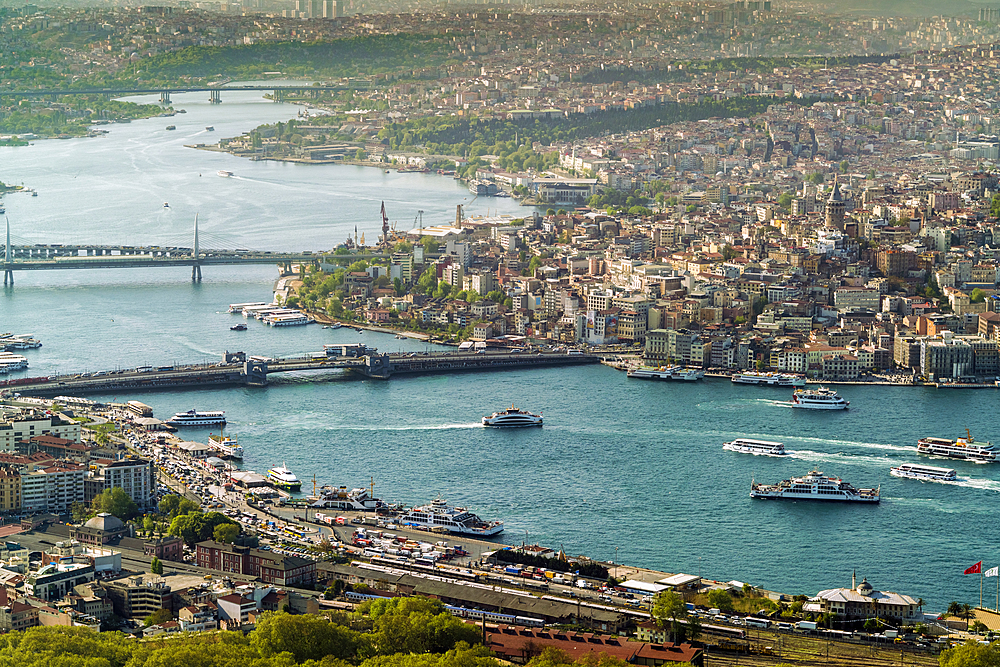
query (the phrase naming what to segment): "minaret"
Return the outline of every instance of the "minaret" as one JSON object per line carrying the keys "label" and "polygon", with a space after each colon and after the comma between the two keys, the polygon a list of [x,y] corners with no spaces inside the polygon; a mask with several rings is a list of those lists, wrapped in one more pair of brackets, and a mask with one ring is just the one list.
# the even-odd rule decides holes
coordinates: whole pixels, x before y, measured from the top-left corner
{"label": "minaret", "polygon": [[834,187],[826,204],[826,227],[844,231],[844,218],[846,206],[841,194],[839,187],[839,182],[835,179]]}
{"label": "minaret", "polygon": [[855,569],[852,573],[852,588],[851,586],[852,591],[857,589],[856,580],[856,571]]}

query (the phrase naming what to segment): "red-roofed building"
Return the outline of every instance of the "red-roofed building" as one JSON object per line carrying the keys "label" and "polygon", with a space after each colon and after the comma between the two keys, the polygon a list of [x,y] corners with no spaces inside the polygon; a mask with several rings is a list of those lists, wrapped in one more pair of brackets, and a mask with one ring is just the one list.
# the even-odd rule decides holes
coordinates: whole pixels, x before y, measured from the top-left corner
{"label": "red-roofed building", "polygon": [[506,626],[500,625],[487,632],[486,646],[500,657],[523,665],[547,648],[554,648],[563,651],[576,661],[590,654],[597,656],[602,654],[635,664],[655,666],[672,663],[688,663],[701,667],[704,663],[703,651],[688,644],[651,644],[631,641],[615,636],[546,629]]}

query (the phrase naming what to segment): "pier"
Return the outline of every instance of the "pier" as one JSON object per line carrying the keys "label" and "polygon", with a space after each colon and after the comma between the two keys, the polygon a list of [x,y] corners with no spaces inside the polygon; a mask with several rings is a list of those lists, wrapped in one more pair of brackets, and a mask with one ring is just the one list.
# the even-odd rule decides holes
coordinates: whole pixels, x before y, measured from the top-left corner
{"label": "pier", "polygon": [[359,378],[386,380],[399,376],[465,372],[480,372],[599,363],[600,355],[541,352],[501,352],[473,353],[442,352],[379,354],[362,357],[329,357],[320,352],[292,358],[274,359],[243,355],[228,355],[230,359],[240,359],[211,364],[178,365],[147,370],[112,370],[0,381],[0,391],[32,396],[77,395],[91,393],[154,391],[173,389],[200,389],[223,386],[267,387],[269,374],[299,371],[340,371]]}

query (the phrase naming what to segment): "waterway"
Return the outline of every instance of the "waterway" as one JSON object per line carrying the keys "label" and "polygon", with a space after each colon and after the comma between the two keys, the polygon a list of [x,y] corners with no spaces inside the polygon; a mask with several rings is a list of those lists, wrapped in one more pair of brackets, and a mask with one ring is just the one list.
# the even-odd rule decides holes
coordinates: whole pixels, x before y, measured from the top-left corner
{"label": "waterway", "polygon": [[[985,569],[998,563],[993,512],[1000,499],[1000,467],[952,462],[962,480],[954,484],[923,483],[889,477],[889,466],[918,461],[913,447],[921,435],[957,437],[967,426],[979,440],[997,439],[995,391],[849,386],[841,389],[852,409],[835,413],[792,410],[786,404],[790,390],[735,386],[724,380],[673,384],[629,380],[620,372],[601,366],[393,379],[383,382],[299,374],[274,379],[269,387],[106,396],[144,400],[162,417],[190,408],[223,410],[246,451],[245,467],[261,472],[284,461],[303,481],[364,486],[374,477],[375,493],[388,501],[423,502],[439,495],[506,524],[506,542],[525,540],[609,560],[645,566],[745,582],[786,592],[807,594],[849,584],[853,570],[877,587],[923,597],[931,610],[943,609],[951,599],[978,604],[979,577],[961,575],[963,569],[983,558]],[[104,139],[37,142],[32,147],[0,150],[0,180],[37,187],[40,196],[10,195],[4,199],[15,235],[41,242],[151,243],[186,235],[196,211],[205,230],[249,248],[298,250],[330,247],[358,227],[374,235],[382,198],[393,217],[412,222],[416,209],[425,209],[425,224],[448,221],[465,190],[449,178],[341,166],[258,163],[183,148],[183,144],[206,140],[204,125],[225,137],[295,115],[296,108],[230,92],[216,108],[192,95],[173,98],[188,114],[115,125]],[[45,346],[25,352],[32,367],[20,376],[215,360],[226,350],[278,356],[320,349],[324,342],[363,341],[384,351],[427,350],[427,344],[377,333],[307,327],[270,329],[251,319],[248,332],[229,331],[242,318],[225,313],[229,303],[269,299],[274,267],[207,267],[202,283],[191,283],[186,269],[18,272],[16,287],[0,293],[0,330],[35,334]],[[774,482],[816,467],[862,487],[882,485],[879,507],[755,501],[747,497],[751,480]],[[482,429],[479,418],[512,403],[545,414],[544,429],[506,431]],[[722,443],[740,435],[782,441],[793,454],[783,460],[722,452]],[[489,207],[514,212],[514,202],[494,199]],[[234,171],[236,180],[214,176],[218,169]],[[203,440],[209,432],[194,430],[188,435]]]}

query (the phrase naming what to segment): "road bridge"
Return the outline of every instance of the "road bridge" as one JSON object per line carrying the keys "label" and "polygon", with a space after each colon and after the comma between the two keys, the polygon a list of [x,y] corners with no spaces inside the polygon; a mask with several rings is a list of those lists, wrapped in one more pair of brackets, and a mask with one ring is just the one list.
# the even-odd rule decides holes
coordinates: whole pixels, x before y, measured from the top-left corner
{"label": "road bridge", "polygon": [[397,376],[463,372],[477,372],[599,363],[598,355],[543,352],[519,352],[509,351],[481,353],[447,351],[437,352],[377,354],[361,357],[332,357],[320,352],[284,359],[238,355],[238,361],[226,361],[214,364],[193,364],[146,369],[114,370],[0,381],[0,391],[33,396],[78,395],[94,393],[157,391],[169,389],[200,389],[219,386],[240,386],[265,387],[271,374],[301,371],[340,371],[355,377],[386,380]]}
{"label": "road bridge", "polygon": [[9,90],[0,90],[0,99],[7,97],[26,97],[30,98],[49,97],[53,98],[66,95],[99,95],[110,98],[134,95],[159,94],[161,104],[171,104],[170,95],[174,93],[208,92],[210,101],[215,104],[221,103],[221,92],[262,91],[271,91],[275,102],[282,102],[290,95],[298,94],[300,96],[307,93],[313,96],[329,91],[335,92],[351,90],[369,90],[373,84],[365,79],[340,84],[307,86],[242,85],[146,87],[128,88],[124,87],[108,88]]}

